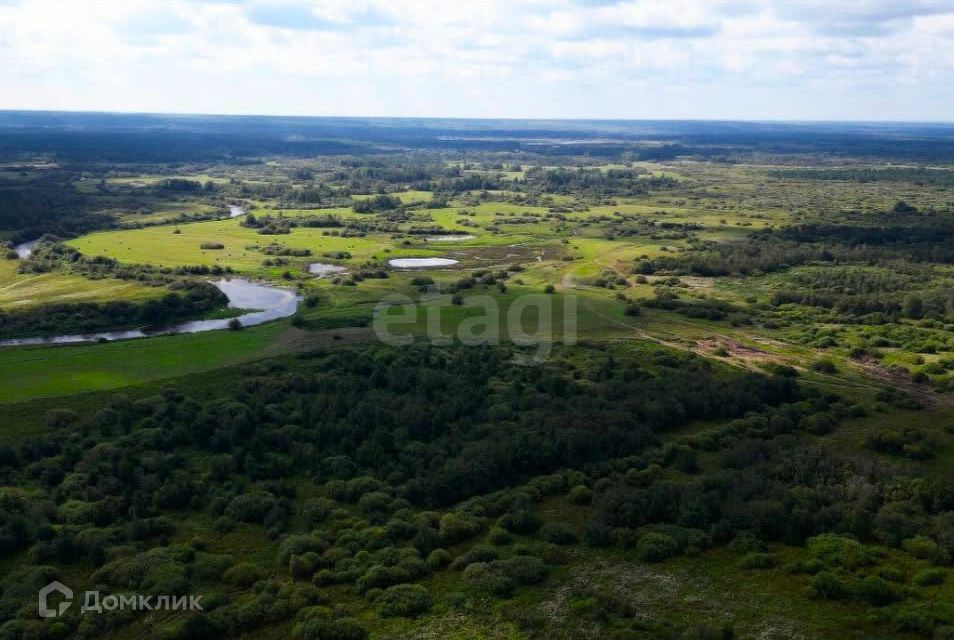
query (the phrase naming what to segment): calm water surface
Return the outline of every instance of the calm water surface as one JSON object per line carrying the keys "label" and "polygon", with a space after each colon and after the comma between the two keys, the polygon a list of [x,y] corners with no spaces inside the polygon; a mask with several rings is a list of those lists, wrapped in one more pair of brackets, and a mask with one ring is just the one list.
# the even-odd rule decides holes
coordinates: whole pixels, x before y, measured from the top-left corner
{"label": "calm water surface", "polygon": [[[240,309],[256,309],[238,317],[243,326],[251,326],[293,315],[301,298],[291,291],[238,278],[228,280],[224,279],[214,283],[229,299],[228,307]],[[106,340],[122,340],[180,333],[196,333],[224,329],[228,328],[230,319],[211,319],[184,322],[170,327],[153,331],[146,331],[139,329],[31,338],[0,340],[0,347],[11,346],[78,343]]]}

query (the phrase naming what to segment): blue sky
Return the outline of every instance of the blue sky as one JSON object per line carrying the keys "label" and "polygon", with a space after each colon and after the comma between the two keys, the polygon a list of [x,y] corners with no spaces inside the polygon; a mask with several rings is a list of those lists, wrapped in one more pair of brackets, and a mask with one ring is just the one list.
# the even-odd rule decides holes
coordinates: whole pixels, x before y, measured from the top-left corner
{"label": "blue sky", "polygon": [[0,0],[0,109],[39,109],[320,115],[551,118],[676,118],[794,120],[954,120],[954,0],[847,1],[587,0],[447,0],[329,1],[127,0],[119,1]]}

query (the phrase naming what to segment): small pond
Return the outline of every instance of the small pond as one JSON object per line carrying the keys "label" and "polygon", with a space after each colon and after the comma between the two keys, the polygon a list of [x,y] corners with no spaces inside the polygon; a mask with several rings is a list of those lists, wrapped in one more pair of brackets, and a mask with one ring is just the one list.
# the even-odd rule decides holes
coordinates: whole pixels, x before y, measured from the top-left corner
{"label": "small pond", "polygon": [[395,258],[388,261],[389,265],[396,268],[412,269],[450,266],[460,263],[456,260],[447,258],[430,257],[426,258]]}

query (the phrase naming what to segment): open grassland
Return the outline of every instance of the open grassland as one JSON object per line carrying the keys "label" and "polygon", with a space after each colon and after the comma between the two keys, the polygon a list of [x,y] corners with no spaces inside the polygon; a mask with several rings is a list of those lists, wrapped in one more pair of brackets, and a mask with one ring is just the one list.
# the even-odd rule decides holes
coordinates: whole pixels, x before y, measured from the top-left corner
{"label": "open grassland", "polygon": [[119,388],[229,366],[248,360],[281,353],[295,346],[293,341],[284,341],[289,328],[286,322],[278,322],[234,332],[226,331],[158,337],[104,344],[6,348],[0,350],[0,402],[5,403],[43,397]]}
{"label": "open grassland", "polygon": [[[411,208],[395,233],[374,232],[358,237],[340,237],[322,228],[294,227],[289,234],[263,235],[233,219],[91,233],[67,241],[87,256],[110,256],[124,263],[170,267],[200,265],[218,266],[272,280],[296,282],[303,294],[318,296],[322,303],[300,311],[307,329],[331,329],[373,321],[375,304],[390,293],[410,296],[421,315],[407,329],[419,338],[424,332],[425,308],[438,306],[450,332],[476,313],[466,305],[447,305],[454,284],[475,270],[495,270],[519,262],[525,271],[507,283],[505,294],[490,286],[465,292],[463,297],[490,296],[504,313],[520,295],[541,293],[548,285],[556,289],[555,301],[571,294],[584,302],[577,324],[583,336],[612,339],[635,334],[746,367],[772,361],[794,366],[807,381],[851,386],[872,373],[872,367],[851,357],[851,340],[864,343],[864,332],[852,327],[832,327],[832,334],[854,337],[822,354],[838,368],[838,374],[821,374],[810,368],[820,354],[795,328],[782,332],[754,324],[734,325],[653,309],[634,319],[622,315],[627,304],[649,301],[661,291],[673,291],[694,302],[715,298],[740,307],[769,303],[775,292],[787,286],[787,278],[809,273],[813,267],[798,267],[787,273],[734,278],[682,277],[675,286],[658,276],[639,279],[631,272],[635,261],[684,255],[698,242],[742,243],[752,230],[767,229],[852,208],[872,217],[902,196],[923,207],[939,205],[943,192],[923,192],[895,182],[814,181],[788,177],[775,165],[718,166],[691,161],[590,164],[606,172],[638,167],[649,177],[671,177],[681,182],[678,190],[600,199],[565,193],[542,194],[543,201],[519,202],[523,195],[505,188],[486,192],[504,200],[480,200],[475,193],[460,194],[441,209]],[[91,281],[68,274],[17,276],[5,265],[0,306],[52,301],[147,297],[153,290],[109,280]],[[435,270],[393,272],[384,280],[367,279],[346,287],[305,274],[308,262],[332,261],[354,271],[365,262],[407,257],[445,256],[461,261],[457,266]],[[245,198],[251,213],[306,223],[313,216],[332,216],[360,226],[376,219],[374,214],[357,214],[349,207],[295,208],[264,196]],[[252,186],[273,185],[286,178],[288,167],[275,160],[252,168],[219,167],[173,177],[223,185],[237,179]],[[924,370],[936,380],[944,356],[884,347],[882,366],[897,365],[913,373]],[[208,204],[160,198],[149,202],[150,214],[125,213],[122,222],[162,220],[164,216],[208,211]],[[120,190],[149,188],[170,176],[145,174],[108,178],[107,185]],[[313,253],[307,257],[288,257],[286,263],[265,268],[262,247],[272,243]],[[429,226],[476,236],[452,242],[427,242],[424,237],[405,234],[415,226]],[[435,196],[429,191],[394,192],[404,204],[427,202]],[[437,294],[410,284],[416,276],[435,279]],[[502,172],[510,178],[525,179],[528,165]],[[500,170],[468,168],[464,172],[492,176]],[[202,243],[223,243],[222,250],[202,249]],[[372,197],[367,194],[350,196],[354,201]],[[943,329],[932,330],[943,340]]]}
{"label": "open grassland", "polygon": [[100,302],[119,299],[126,300],[142,300],[159,296],[165,293],[165,289],[145,286],[135,282],[111,279],[92,280],[81,276],[59,272],[39,274],[24,274],[16,272],[19,261],[13,260],[0,261],[0,309],[14,310],[21,308],[54,302]]}
{"label": "open grassland", "polygon": [[143,224],[156,224],[173,220],[183,215],[205,215],[213,213],[217,208],[211,205],[199,202],[180,202],[161,199],[156,199],[154,203],[147,202],[141,209],[131,210],[121,207],[116,211],[118,220],[122,225]]}
{"label": "open grassland", "polygon": [[[238,271],[257,271],[266,257],[256,247],[278,242],[291,248],[310,249],[316,256],[314,261],[318,261],[321,253],[348,251],[358,262],[370,259],[372,255],[392,246],[391,242],[383,238],[343,238],[323,235],[320,228],[297,228],[290,234],[278,236],[260,235],[255,230],[241,227],[238,219],[183,224],[177,227],[161,226],[132,230],[99,232],[71,240],[70,244],[88,256],[104,255],[126,263],[136,263],[170,267],[196,265],[230,267]],[[203,243],[220,243],[226,246],[221,250],[208,250],[200,248]]]}

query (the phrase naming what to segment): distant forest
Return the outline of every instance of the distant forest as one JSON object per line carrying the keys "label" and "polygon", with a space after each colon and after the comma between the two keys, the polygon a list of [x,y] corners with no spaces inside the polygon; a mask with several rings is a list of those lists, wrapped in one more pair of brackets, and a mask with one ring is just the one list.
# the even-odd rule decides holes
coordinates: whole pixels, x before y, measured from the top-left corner
{"label": "distant forest", "polygon": [[765,123],[681,121],[574,121],[375,118],[339,118],[80,113],[0,111],[0,159],[12,160],[26,153],[51,153],[67,161],[164,162],[237,159],[265,155],[324,155],[366,153],[394,153],[410,148],[450,151],[522,151],[545,155],[614,157],[626,153],[633,159],[662,160],[683,156],[730,160],[733,155],[757,153],[799,155],[821,153],[940,162],[954,160],[954,126],[944,124],[854,123]]}

